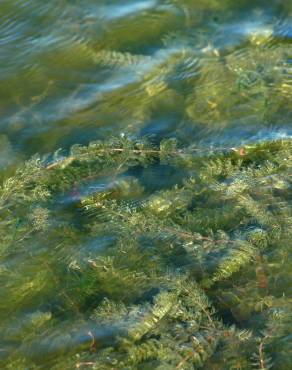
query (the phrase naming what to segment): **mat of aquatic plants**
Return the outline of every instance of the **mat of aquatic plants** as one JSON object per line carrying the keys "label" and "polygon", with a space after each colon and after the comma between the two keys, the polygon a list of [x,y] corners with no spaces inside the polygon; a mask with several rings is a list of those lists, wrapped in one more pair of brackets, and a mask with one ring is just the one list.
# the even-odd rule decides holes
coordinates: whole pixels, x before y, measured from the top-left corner
{"label": "mat of aquatic plants", "polygon": [[268,370],[289,370],[292,366],[292,286],[291,282],[292,196],[292,2],[284,0],[130,0],[124,1],[82,0],[5,0],[0,2],[0,345],[0,368],[9,370],[62,369],[129,370]]}

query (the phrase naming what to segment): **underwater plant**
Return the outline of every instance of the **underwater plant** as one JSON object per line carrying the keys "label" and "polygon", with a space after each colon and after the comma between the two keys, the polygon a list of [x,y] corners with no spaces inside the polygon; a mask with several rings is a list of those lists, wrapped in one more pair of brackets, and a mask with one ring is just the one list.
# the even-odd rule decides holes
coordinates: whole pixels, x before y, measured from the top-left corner
{"label": "underwater plant", "polygon": [[[292,360],[290,351],[291,297],[287,283],[290,277],[289,248],[292,227],[291,196],[292,143],[289,138],[246,145],[242,148],[220,148],[209,150],[197,147],[182,148],[173,138],[154,143],[146,139],[136,139],[124,136],[104,141],[91,142],[88,146],[74,145],[65,157],[59,151],[50,157],[35,156],[20,167],[13,176],[5,180],[0,188],[1,280],[1,317],[7,317],[1,324],[1,369],[37,369],[43,364],[51,369],[91,368],[96,369],[269,369],[287,369]],[[171,168],[179,174],[171,185],[151,188],[145,182],[144,172],[157,169]]]}
{"label": "underwater plant", "polygon": [[171,0],[150,1],[66,0],[45,2],[11,0],[0,2],[1,83],[0,186],[0,368],[14,370],[52,369],[141,370],[245,370],[290,370],[292,362],[291,339],[292,318],[291,283],[291,238],[292,228],[291,197],[292,151],[291,110],[292,92],[291,1]]}

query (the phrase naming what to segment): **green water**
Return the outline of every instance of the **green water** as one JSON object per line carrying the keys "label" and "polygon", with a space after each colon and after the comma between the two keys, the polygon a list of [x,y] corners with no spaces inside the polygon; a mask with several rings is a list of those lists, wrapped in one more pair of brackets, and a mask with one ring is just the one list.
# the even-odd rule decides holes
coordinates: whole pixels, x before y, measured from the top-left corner
{"label": "green water", "polygon": [[0,4],[0,305],[0,369],[11,369],[184,370],[202,368],[208,370],[276,369],[285,370],[292,368],[291,234],[292,110],[292,2],[285,0],[142,0],[137,1],[49,0],[2,0]]}

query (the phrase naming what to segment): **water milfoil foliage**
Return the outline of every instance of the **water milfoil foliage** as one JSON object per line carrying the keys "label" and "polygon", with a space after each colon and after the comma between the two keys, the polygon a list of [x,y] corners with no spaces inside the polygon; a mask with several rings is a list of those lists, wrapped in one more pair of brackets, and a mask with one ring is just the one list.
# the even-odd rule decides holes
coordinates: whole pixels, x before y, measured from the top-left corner
{"label": "water milfoil foliage", "polygon": [[[291,363],[291,298],[289,252],[292,237],[291,190],[292,142],[289,138],[248,144],[240,148],[201,148],[196,146],[182,147],[173,139],[136,139],[124,136],[104,141],[97,141],[85,146],[74,145],[66,156],[59,151],[50,157],[35,156],[18,168],[13,176],[5,180],[0,188],[1,240],[0,258],[1,294],[1,348],[0,357],[1,369],[96,369],[101,370],[160,369],[287,369]],[[166,176],[168,181],[150,182],[157,172]]]}
{"label": "water milfoil foliage", "polygon": [[61,0],[5,0],[0,2],[0,281],[0,368],[10,370],[78,369],[113,370],[257,370],[286,370],[291,368],[291,242],[292,86],[291,1],[241,0]]}

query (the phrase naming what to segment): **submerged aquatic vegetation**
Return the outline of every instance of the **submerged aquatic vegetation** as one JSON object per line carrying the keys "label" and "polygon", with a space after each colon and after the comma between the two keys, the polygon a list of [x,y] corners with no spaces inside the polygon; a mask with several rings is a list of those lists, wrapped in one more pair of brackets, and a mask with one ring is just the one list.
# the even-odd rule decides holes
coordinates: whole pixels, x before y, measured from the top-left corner
{"label": "submerged aquatic vegetation", "polygon": [[[24,164],[14,176],[4,181],[0,191],[1,231],[1,312],[8,317],[2,323],[1,366],[10,369],[38,368],[43,362],[51,369],[91,368],[96,369],[133,369],[254,368],[269,368],[286,369],[291,360],[289,333],[291,326],[291,301],[286,283],[291,271],[288,258],[292,226],[291,189],[292,144],[290,138],[248,145],[243,148],[219,148],[210,152],[193,147],[182,148],[172,139],[155,144],[145,140],[123,137],[92,143],[88,146],[73,146],[66,158],[57,152],[53,159],[36,157]],[[184,170],[179,183],[149,191],[143,183],[142,171],[158,166]],[[27,257],[17,262],[24,253]]]}
{"label": "submerged aquatic vegetation", "polygon": [[291,198],[292,151],[291,110],[292,92],[291,1],[241,0],[128,0],[123,2],[103,0],[52,0],[48,2],[10,0],[0,2],[0,97],[1,101],[0,168],[0,330],[0,368],[7,369],[185,370],[202,368],[208,370],[290,369],[291,365],[291,265],[289,261],[292,229]]}

